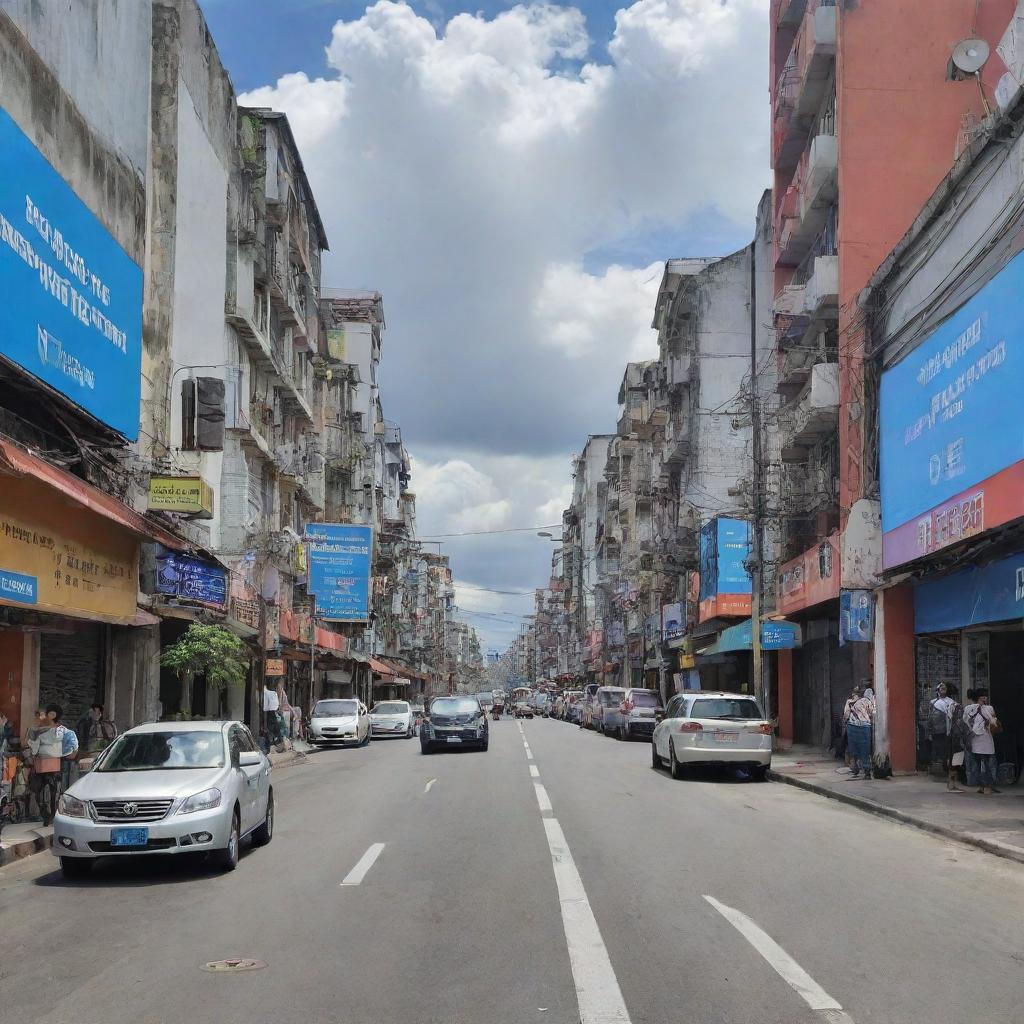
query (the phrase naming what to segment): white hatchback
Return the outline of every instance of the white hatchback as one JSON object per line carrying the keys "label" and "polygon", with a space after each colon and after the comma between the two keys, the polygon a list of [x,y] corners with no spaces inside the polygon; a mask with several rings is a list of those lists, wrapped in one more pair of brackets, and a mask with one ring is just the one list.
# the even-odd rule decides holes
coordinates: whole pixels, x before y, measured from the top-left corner
{"label": "white hatchback", "polygon": [[726,765],[745,768],[756,778],[764,779],[771,764],[772,746],[772,725],[765,718],[756,700],[751,696],[731,693],[695,691],[677,694],[669,701],[664,714],[655,727],[652,745],[652,766],[659,769],[667,762],[673,778],[680,779],[687,766],[706,765]]}
{"label": "white hatchback", "polygon": [[362,746],[369,742],[371,734],[370,716],[365,705],[356,698],[330,698],[317,701],[312,710],[308,724],[307,737],[311,743],[322,746],[330,744],[353,745]]}
{"label": "white hatchback", "polygon": [[374,736],[394,736],[410,738],[415,734],[415,721],[411,706],[407,701],[385,701],[377,704],[370,710],[370,716],[371,728]]}

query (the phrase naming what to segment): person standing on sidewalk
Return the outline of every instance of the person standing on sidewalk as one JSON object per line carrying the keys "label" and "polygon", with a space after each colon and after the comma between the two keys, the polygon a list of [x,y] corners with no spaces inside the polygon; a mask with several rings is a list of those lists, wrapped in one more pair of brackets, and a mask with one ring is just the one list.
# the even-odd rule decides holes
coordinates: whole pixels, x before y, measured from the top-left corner
{"label": "person standing on sidewalk", "polygon": [[929,729],[931,736],[933,758],[942,761],[947,777],[947,789],[951,792],[962,792],[956,782],[956,770],[953,763],[955,741],[953,726],[960,712],[960,708],[955,691],[945,683],[939,683],[936,697],[931,700],[931,710],[929,716]]}
{"label": "person standing on sidewalk", "polygon": [[280,741],[280,727],[279,708],[280,704],[277,692],[265,683],[263,693],[263,710],[265,718],[265,727],[269,743],[276,746]]}
{"label": "person standing on sidewalk", "polygon": [[872,779],[871,735],[872,724],[875,713],[874,701],[858,690],[858,696],[848,701],[847,733],[849,750],[853,759],[851,777],[856,779],[863,768],[865,780]]}
{"label": "person standing on sidewalk", "polygon": [[1000,791],[995,787],[998,765],[995,751],[994,734],[1003,731],[993,707],[989,703],[988,691],[984,688],[979,688],[974,691],[975,702],[964,708],[963,716],[968,732],[973,772],[967,772],[978,784],[978,792],[987,795]]}

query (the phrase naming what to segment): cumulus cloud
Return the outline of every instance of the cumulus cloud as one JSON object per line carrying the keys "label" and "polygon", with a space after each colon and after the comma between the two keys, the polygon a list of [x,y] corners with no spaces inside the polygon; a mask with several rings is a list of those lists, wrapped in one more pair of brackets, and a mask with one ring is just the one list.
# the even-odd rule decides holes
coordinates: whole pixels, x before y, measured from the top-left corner
{"label": "cumulus cloud", "polygon": [[[651,251],[639,266],[602,266],[593,254],[648,236],[669,237],[710,213],[751,227],[757,200],[767,181],[767,0],[640,0],[617,13],[612,39],[592,41],[580,10],[548,4],[517,5],[492,17],[462,12],[438,28],[406,4],[380,0],[355,19],[336,23],[325,53],[335,76],[313,80],[297,72],[242,96],[242,102],[273,106],[289,114],[332,246],[324,268],[325,285],[380,288],[388,321],[382,365],[382,397],[420,461],[414,478],[421,518],[454,527],[527,525],[565,499],[569,456],[592,433],[614,429],[616,391],[625,361],[655,354],[650,323],[662,259],[693,253]],[[498,565],[510,572],[507,589],[534,585],[546,575],[512,541],[499,557],[494,543],[456,568],[465,580],[492,579]]]}

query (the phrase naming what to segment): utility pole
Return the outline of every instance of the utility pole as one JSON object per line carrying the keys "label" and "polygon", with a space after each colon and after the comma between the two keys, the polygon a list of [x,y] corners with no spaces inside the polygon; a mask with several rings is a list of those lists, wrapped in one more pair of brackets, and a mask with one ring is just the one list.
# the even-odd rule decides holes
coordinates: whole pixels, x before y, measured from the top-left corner
{"label": "utility pole", "polygon": [[750,251],[750,325],[751,371],[750,396],[753,470],[752,475],[752,536],[751,569],[752,591],[751,624],[752,658],[755,694],[759,701],[766,719],[771,720],[770,689],[765,685],[761,630],[761,615],[763,580],[763,476],[760,402],[758,392],[757,337],[756,233]]}

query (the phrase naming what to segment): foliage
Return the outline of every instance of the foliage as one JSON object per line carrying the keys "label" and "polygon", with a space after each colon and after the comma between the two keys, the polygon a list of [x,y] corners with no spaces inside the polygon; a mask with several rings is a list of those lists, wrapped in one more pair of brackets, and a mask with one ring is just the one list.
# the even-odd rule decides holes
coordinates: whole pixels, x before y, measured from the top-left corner
{"label": "foliage", "polygon": [[238,637],[222,627],[193,622],[180,638],[161,653],[161,666],[173,670],[181,678],[190,679],[197,675],[204,674],[207,682],[223,690],[230,686],[243,686],[248,672],[248,655],[246,647]]}

